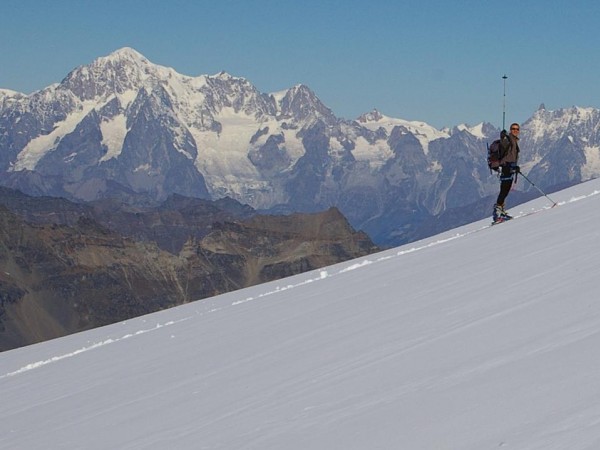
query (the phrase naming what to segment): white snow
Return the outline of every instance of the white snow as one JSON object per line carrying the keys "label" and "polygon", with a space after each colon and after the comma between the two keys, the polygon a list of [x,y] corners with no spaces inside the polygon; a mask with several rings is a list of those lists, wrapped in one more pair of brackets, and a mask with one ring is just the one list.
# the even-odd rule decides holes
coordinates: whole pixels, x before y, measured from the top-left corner
{"label": "white snow", "polygon": [[598,299],[598,268],[600,264],[600,180],[594,180],[551,195],[560,205],[552,209],[544,196],[510,211],[514,214],[535,213],[492,228],[487,219],[415,243],[279,281],[272,282],[109,326],[0,354],[0,449],[86,448],[153,449],[413,449],[457,450],[506,449],[600,449],[600,303]]}
{"label": "white snow", "polygon": [[126,135],[128,131],[126,125],[127,119],[125,115],[119,114],[108,120],[103,120],[100,125],[103,138],[102,143],[108,149],[106,154],[101,158],[100,162],[106,161],[112,158],[116,158],[120,155]]}
{"label": "white snow", "polygon": [[586,160],[586,164],[582,167],[581,171],[581,175],[584,180],[590,179],[600,172],[600,146],[585,146],[584,149]]}
{"label": "white snow", "polygon": [[283,193],[272,192],[269,181],[264,178],[253,164],[249,158],[249,151],[265,142],[267,137],[261,137],[254,145],[250,144],[252,137],[261,130],[269,127],[269,135],[284,134],[284,141],[282,145],[290,159],[290,168],[305,153],[301,140],[296,137],[297,130],[285,130],[281,128],[281,123],[274,118],[268,118],[259,123],[256,118],[241,111],[237,113],[232,107],[224,107],[220,112],[217,118],[222,126],[222,132],[202,131],[193,127],[188,128],[198,148],[198,156],[195,162],[197,168],[205,178],[211,195],[218,197],[229,196],[245,203],[249,203],[256,208],[269,207],[286,199],[277,197]]}
{"label": "white snow", "polygon": [[24,94],[12,90],[0,88],[0,108],[7,108],[20,98],[24,97]]}
{"label": "white snow", "polygon": [[252,117],[241,112],[237,113],[231,108],[223,108],[219,117],[222,127],[222,133],[200,131],[194,128],[189,129],[198,147],[199,152],[196,162],[196,166],[206,179],[209,187],[213,189],[212,195],[230,195],[235,198],[241,197],[241,191],[247,183],[260,179],[259,173],[248,158],[248,148],[251,138],[258,130],[256,120]]}
{"label": "white snow", "polygon": [[460,131],[465,131],[476,137],[484,139],[488,137],[483,133],[483,122],[475,126],[471,127],[465,124],[462,124],[457,127]]}
{"label": "white snow", "polygon": [[128,90],[121,94],[115,94],[119,100],[120,104],[123,109],[127,109],[135,99],[139,92],[135,90],[131,89],[132,90]]}
{"label": "white snow", "polygon": [[141,172],[148,172],[148,173],[152,170],[152,166],[150,164],[146,163],[137,167],[133,170],[134,173]]}
{"label": "white snow", "polygon": [[404,127],[414,134],[421,144],[426,155],[428,152],[429,142],[439,138],[448,138],[450,134],[445,131],[441,131],[430,125],[421,121],[409,121],[402,119],[394,118],[378,113],[379,119],[360,122],[360,125],[374,131],[381,127],[385,129],[389,134],[395,126],[400,126]]}
{"label": "white snow", "polygon": [[40,159],[47,153],[55,149],[58,145],[63,137],[73,132],[82,119],[97,105],[92,101],[87,102],[83,102],[79,108],[67,116],[65,120],[55,124],[53,131],[46,135],[41,135],[31,140],[20,152],[14,165],[11,169],[12,171],[29,170],[33,170]]}
{"label": "white snow", "polygon": [[0,96],[9,96],[9,97],[13,96],[24,95],[16,91],[10,89],[0,88]]}
{"label": "white snow", "polygon": [[561,136],[566,133],[570,133],[572,128],[588,123],[593,122],[593,116],[597,113],[597,109],[589,107],[580,107],[575,106],[555,111],[544,109],[538,109],[527,123],[527,130],[530,134],[529,138],[535,143],[536,142],[544,139],[546,135],[553,137]]}
{"label": "white snow", "polygon": [[285,97],[289,91],[289,89],[284,89],[286,90],[283,90],[271,93],[268,95],[271,95],[274,99],[275,100],[277,105],[280,105],[282,101]]}
{"label": "white snow", "polygon": [[357,136],[355,143],[355,147],[352,151],[354,158],[358,161],[368,161],[371,168],[375,170],[381,168],[389,159],[393,158],[394,154],[385,140],[378,140],[374,145],[369,143],[363,136]]}

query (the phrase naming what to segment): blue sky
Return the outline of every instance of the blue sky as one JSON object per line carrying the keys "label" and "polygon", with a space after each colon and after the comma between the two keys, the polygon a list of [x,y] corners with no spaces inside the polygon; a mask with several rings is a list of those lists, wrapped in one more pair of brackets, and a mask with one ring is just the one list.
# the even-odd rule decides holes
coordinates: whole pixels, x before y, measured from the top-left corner
{"label": "blue sky", "polygon": [[0,87],[29,93],[61,80],[74,68],[129,45],[155,63],[168,66],[185,75],[213,74],[223,70],[251,81],[261,92],[275,92],[300,83],[308,85],[337,116],[351,119],[374,108],[391,117],[424,121],[439,128],[466,123],[473,125],[485,121],[502,126],[503,91],[502,75],[506,73],[506,121],[523,121],[530,117],[542,102],[551,110],[575,105],[600,107],[600,57],[598,33],[599,2],[591,1],[524,1],[372,0],[366,1],[290,0],[102,0],[4,0],[0,5]]}

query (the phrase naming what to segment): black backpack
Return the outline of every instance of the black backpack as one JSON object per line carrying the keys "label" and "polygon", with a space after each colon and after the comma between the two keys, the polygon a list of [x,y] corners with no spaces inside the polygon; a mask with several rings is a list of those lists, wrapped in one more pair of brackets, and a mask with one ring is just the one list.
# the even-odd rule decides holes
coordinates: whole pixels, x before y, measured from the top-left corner
{"label": "black backpack", "polygon": [[504,131],[505,133],[501,134],[501,138],[496,140],[491,143],[491,145],[487,145],[488,154],[487,158],[488,164],[490,171],[499,171],[500,167],[500,163],[501,159],[505,156],[508,151],[510,147],[510,142]]}

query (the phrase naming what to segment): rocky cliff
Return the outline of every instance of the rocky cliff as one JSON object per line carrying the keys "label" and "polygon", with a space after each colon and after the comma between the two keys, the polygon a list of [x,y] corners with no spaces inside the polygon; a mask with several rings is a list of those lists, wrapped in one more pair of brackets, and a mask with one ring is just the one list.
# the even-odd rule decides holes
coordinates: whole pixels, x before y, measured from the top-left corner
{"label": "rocky cliff", "polygon": [[[163,249],[151,239],[153,224],[140,220],[137,225],[144,239],[135,239],[108,228],[85,214],[91,206],[63,203],[63,224],[57,223],[56,215],[42,220],[41,213],[29,213],[29,217],[36,217],[37,223],[31,223],[22,218],[27,215],[22,202],[18,214],[0,205],[0,350],[5,350],[111,323],[263,282],[281,278],[368,254],[378,249],[364,233],[354,231],[338,210],[334,209],[319,213],[288,216],[257,216],[239,220],[229,215],[230,220],[213,223],[197,236],[190,234],[179,250]],[[162,205],[154,217],[184,217]],[[75,211],[79,209],[81,213],[75,221]],[[180,197],[174,204],[186,203]],[[169,222],[172,229],[177,220]]]}

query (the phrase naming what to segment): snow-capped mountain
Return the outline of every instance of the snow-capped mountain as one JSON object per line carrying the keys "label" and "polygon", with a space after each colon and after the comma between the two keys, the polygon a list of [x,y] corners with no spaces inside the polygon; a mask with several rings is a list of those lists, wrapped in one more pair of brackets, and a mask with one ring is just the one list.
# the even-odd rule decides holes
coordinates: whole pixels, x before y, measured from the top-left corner
{"label": "snow-capped mountain", "polygon": [[[311,450],[420,449],[451,450],[597,449],[600,441],[600,359],[600,303],[596,300],[600,247],[596,218],[600,219],[600,179],[552,194],[560,206],[550,209],[544,197],[520,206],[514,213],[535,213],[492,228],[487,219],[408,245],[322,269],[40,344],[0,353],[0,449],[182,449]],[[500,278],[491,242],[510,243],[509,264],[502,264]]]}
{"label": "snow-capped mountain", "polygon": [[[393,244],[414,239],[420,226],[452,208],[464,207],[497,192],[497,179],[489,174],[485,161],[486,143],[496,138],[499,130],[487,123],[439,130],[425,123],[388,117],[375,110],[354,120],[338,119],[307,86],[300,84],[276,93],[260,93],[248,80],[223,73],[193,77],[181,75],[173,69],[154,64],[133,49],[125,48],[73,70],[62,82],[28,95],[6,90],[0,91],[0,183],[33,194],[61,195],[71,199],[88,200],[114,196],[127,191],[143,192],[158,201],[173,193],[202,198],[232,197],[257,209],[312,212],[337,206],[357,228],[366,230],[378,244]],[[600,175],[596,130],[600,115],[596,109],[574,108],[551,112],[541,109],[523,126],[522,161],[541,188],[577,183]],[[489,203],[478,214],[489,213]]]}
{"label": "snow-capped mountain", "polygon": [[555,111],[546,110],[544,105],[542,105],[524,125],[529,154],[528,165],[531,169],[532,176],[542,179],[545,185],[554,185],[583,181],[598,177],[600,173],[600,110],[592,108],[573,107]]}

